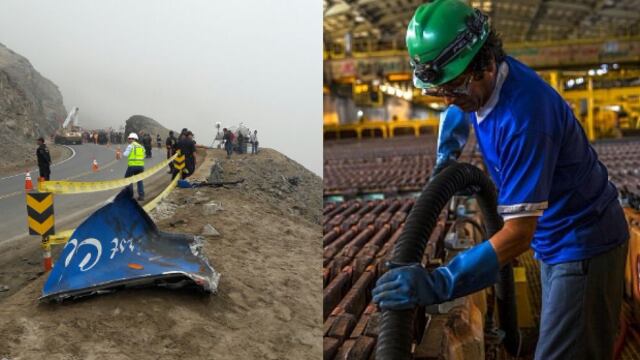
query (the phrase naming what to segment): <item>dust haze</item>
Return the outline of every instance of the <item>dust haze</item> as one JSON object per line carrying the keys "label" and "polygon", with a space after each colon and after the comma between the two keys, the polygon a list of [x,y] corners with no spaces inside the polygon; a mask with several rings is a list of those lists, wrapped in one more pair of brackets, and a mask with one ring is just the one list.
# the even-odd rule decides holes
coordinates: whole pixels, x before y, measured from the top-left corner
{"label": "dust haze", "polygon": [[27,58],[39,72],[59,86],[67,109],[79,106],[81,126],[119,128],[129,116],[136,114],[146,115],[175,130],[186,127],[194,131],[198,143],[210,145],[215,134],[215,121],[221,121],[225,127],[242,123],[258,131],[260,145],[278,150],[318,174],[322,175],[322,139],[320,86],[322,82],[322,13],[320,1],[207,1],[203,0],[175,1],[164,0],[50,1],[1,0],[0,5],[0,42]]}

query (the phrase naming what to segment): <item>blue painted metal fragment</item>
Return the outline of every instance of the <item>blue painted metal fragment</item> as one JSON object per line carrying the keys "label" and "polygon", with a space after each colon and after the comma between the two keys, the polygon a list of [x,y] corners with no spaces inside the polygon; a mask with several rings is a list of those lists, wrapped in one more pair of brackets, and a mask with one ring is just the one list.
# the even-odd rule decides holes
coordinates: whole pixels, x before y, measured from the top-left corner
{"label": "blue painted metal fragment", "polygon": [[133,198],[130,189],[125,189],[112,201],[89,216],[73,233],[54,266],[43,288],[41,300],[62,300],[66,298],[84,296],[124,287],[155,284],[170,287],[195,286],[211,294],[216,291],[220,275],[210,265],[201,251],[201,239],[192,235],[167,233],[159,231],[156,225],[142,208]]}

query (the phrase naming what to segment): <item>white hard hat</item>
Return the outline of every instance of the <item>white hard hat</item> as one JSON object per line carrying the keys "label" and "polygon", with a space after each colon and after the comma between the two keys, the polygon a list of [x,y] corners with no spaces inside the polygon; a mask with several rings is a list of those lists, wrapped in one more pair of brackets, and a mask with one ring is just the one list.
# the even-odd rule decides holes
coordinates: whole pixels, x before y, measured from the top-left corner
{"label": "white hard hat", "polygon": [[128,139],[133,139],[138,140],[138,135],[135,133],[130,133],[128,137]]}

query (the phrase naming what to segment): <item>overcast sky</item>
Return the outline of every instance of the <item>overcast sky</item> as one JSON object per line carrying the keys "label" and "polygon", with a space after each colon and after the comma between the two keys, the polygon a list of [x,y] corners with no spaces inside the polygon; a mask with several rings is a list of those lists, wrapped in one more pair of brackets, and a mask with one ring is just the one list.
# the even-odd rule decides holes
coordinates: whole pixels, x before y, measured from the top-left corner
{"label": "overcast sky", "polygon": [[322,80],[322,3],[318,0],[289,1],[263,0],[216,1],[212,0],[104,0],[100,1],[72,0],[0,0],[0,42],[28,59],[39,72],[59,86],[67,109],[79,106],[81,125],[92,127],[119,127],[131,115],[140,114],[152,117],[167,127],[178,130],[184,127],[194,130],[197,142],[209,145],[215,134],[215,121],[231,126],[243,122],[249,127],[258,130],[260,145],[278,150],[318,174],[322,175],[322,102],[319,94]]}

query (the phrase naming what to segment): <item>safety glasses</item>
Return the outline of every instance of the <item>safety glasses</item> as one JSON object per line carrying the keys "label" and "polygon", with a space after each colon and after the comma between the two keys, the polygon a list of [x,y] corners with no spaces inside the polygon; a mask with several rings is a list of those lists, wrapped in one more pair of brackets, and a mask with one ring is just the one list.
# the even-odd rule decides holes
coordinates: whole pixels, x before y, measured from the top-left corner
{"label": "safety glasses", "polygon": [[465,77],[459,77],[441,86],[424,89],[422,90],[422,94],[425,95],[437,97],[457,97],[469,95],[470,93],[469,87],[472,79],[473,79],[473,73],[469,72]]}

